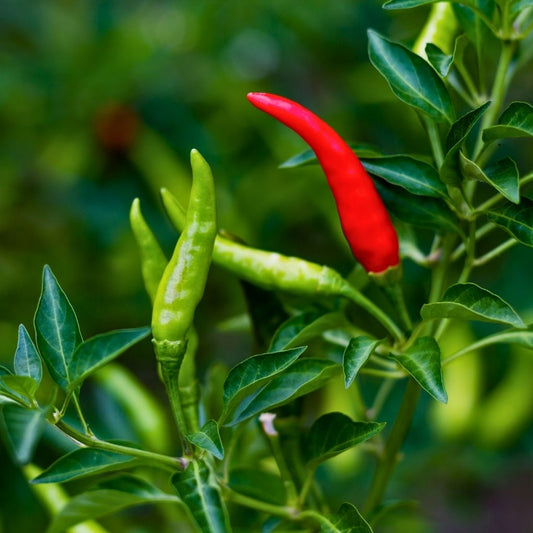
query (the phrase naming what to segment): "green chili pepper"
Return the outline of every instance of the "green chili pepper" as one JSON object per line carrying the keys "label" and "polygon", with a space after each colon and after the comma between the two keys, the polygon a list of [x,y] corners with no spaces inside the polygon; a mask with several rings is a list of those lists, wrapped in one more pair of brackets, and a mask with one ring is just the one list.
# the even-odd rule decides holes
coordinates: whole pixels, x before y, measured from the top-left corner
{"label": "green chili pepper", "polygon": [[[265,289],[285,291],[307,296],[323,295],[328,296],[345,296],[361,307],[365,309],[384,325],[387,330],[397,339],[402,339],[403,335],[397,326],[376,306],[359,292],[334,269],[298,258],[285,256],[278,253],[259,250],[233,241],[217,234],[214,244],[212,258],[215,263],[225,268],[241,278]],[[161,189],[161,195],[164,206],[171,221],[178,231],[183,231],[186,226],[185,212],[175,197],[167,189]]]}
{"label": "green chili pepper", "polygon": [[160,282],[154,302],[152,321],[152,331],[155,342],[183,342],[192,323],[195,310],[204,292],[216,231],[216,215],[214,185],[211,169],[197,150],[191,150],[191,163],[193,171],[193,181],[185,226],[176,246],[172,257],[165,269]]}
{"label": "green chili pepper", "polygon": [[[176,422],[182,438],[183,454],[191,455],[190,445],[185,436],[197,428],[197,422],[194,368],[194,346],[187,350],[188,338],[191,334],[192,324],[196,308],[204,293],[216,232],[216,213],[214,183],[211,169],[197,150],[191,150],[191,164],[193,172],[193,179],[188,209],[183,230],[175,247],[173,255],[163,273],[153,304],[152,329],[155,350]],[[189,388],[182,382],[186,378],[190,379]]]}
{"label": "green chili pepper", "polygon": [[152,302],[154,302],[158,287],[168,262],[168,261],[158,242],[144,218],[141,211],[139,198],[136,198],[132,203],[130,211],[130,224],[140,252],[142,274],[146,290],[149,295]]}

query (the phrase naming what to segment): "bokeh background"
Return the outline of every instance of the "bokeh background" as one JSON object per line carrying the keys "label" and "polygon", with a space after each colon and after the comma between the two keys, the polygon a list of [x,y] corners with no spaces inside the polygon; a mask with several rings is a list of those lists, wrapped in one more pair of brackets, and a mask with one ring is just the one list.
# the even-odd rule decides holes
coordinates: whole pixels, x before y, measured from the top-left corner
{"label": "bokeh background", "polygon": [[[2,0],[0,12],[0,364],[11,365],[19,322],[31,326],[40,290],[42,266],[49,263],[77,311],[85,337],[117,328],[149,324],[150,304],[143,290],[137,252],[128,224],[128,209],[134,197],[141,197],[143,211],[168,253],[177,237],[161,211],[158,190],[165,185],[182,199],[187,198],[190,148],[197,148],[212,165],[216,179],[220,226],[253,245],[328,264],[347,274],[354,265],[338,226],[333,201],[318,167],[281,171],[277,165],[306,147],[293,133],[248,104],[245,96],[248,91],[267,91],[285,95],[313,109],[349,140],[377,145],[386,153],[426,153],[429,148],[416,114],[398,102],[368,60],[366,29],[370,27],[408,45],[413,43],[429,9],[387,13],[375,0],[251,0],[158,0]],[[406,449],[409,460],[400,465],[391,493],[408,486],[406,497],[420,500],[418,513],[407,511],[381,531],[439,533],[531,531],[533,399],[527,385],[533,370],[530,353],[512,353],[503,346],[458,367],[447,383],[458,403],[446,412],[423,400]],[[240,327],[246,307],[238,281],[214,266],[199,313],[201,376],[214,360],[231,364],[255,352],[251,332]],[[46,515],[0,444],[0,532],[45,531]],[[521,312],[532,314],[531,252],[517,248],[481,274],[478,280],[506,297]],[[162,395],[148,341],[121,360],[158,398]],[[96,417],[118,425],[121,414],[94,391],[87,401]],[[357,502],[362,498],[342,467],[323,472],[337,483],[339,493]],[[523,173],[531,170],[530,146],[520,140],[506,146]],[[532,91],[531,67],[518,73],[511,97],[526,100]],[[407,265],[412,295],[424,289],[417,270]],[[44,467],[56,456],[54,444],[46,444],[38,461]],[[449,343],[463,344],[473,331],[459,328]],[[111,531],[120,531],[120,518],[108,522]],[[135,531],[148,531],[141,520]],[[394,395],[388,414],[395,410]]]}

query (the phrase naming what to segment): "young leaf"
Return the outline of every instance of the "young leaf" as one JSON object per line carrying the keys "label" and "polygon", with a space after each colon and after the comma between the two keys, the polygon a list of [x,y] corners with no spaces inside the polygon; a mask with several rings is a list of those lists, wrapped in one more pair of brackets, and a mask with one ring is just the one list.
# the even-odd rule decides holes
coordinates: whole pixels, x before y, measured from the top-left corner
{"label": "young leaf", "polygon": [[341,413],[333,412],[322,416],[313,423],[305,440],[305,454],[308,467],[314,469],[321,463],[371,438],[384,428],[385,424],[373,422],[354,422],[347,416]]}
{"label": "young leaf", "polygon": [[336,528],[333,531],[341,533],[372,533],[372,528],[362,516],[354,505],[346,502],[342,504],[337,512],[329,518]]}
{"label": "young leaf", "polygon": [[70,361],[75,350],[82,340],[76,315],[66,295],[59,285],[50,268],[46,265],[43,271],[43,281],[42,290],[35,316],[35,325],[37,345],[54,381],[65,390],[70,380],[68,369]]}
{"label": "young leaf", "polygon": [[141,463],[132,457],[125,455],[112,452],[106,450],[87,448],[80,448],[72,451],[57,460],[31,482],[36,484],[43,483],[60,483],[99,474],[112,472]]}
{"label": "young leaf", "polygon": [[150,331],[149,327],[118,330],[103,334],[97,335],[85,341],[78,346],[74,353],[68,366],[68,370],[70,378],[69,390],[72,390],[82,382],[87,376],[108,363],[120,355],[130,347],[149,335]]}
{"label": "young leaf", "polygon": [[0,417],[7,447],[18,464],[25,465],[31,461],[36,447],[41,437],[45,427],[47,412],[42,410],[34,409],[28,409],[15,405],[4,405],[2,409],[2,416]]}
{"label": "young leaf", "polygon": [[227,424],[234,425],[263,412],[287,403],[296,398],[307,394],[321,387],[332,377],[338,373],[339,365],[323,359],[304,358],[295,362],[289,369],[276,377],[246,402],[242,404]]}
{"label": "young leaf", "polygon": [[440,175],[443,182],[452,185],[458,185],[460,181],[459,177],[458,156],[460,150],[469,133],[473,127],[485,112],[490,104],[490,102],[487,102],[476,109],[465,114],[453,124],[447,136],[446,143],[446,155],[440,171]]}
{"label": "young leaf", "polygon": [[495,163],[483,171],[478,165],[460,153],[460,162],[462,173],[465,178],[483,181],[491,185],[506,198],[517,205],[520,201],[519,190],[519,176],[518,169],[515,162],[511,158],[507,157]]}
{"label": "young leaf", "polygon": [[267,470],[261,470],[256,467],[238,467],[230,471],[229,476],[229,485],[232,490],[238,493],[246,495],[256,499],[277,505],[284,505],[286,501],[286,492],[285,487],[279,476]]}
{"label": "young leaf", "polygon": [[500,116],[498,125],[488,128],[483,131],[483,141],[490,142],[499,139],[506,138],[529,137],[533,137],[533,106],[526,102],[512,102],[509,106]]}
{"label": "young leaf", "polygon": [[440,179],[438,172],[430,165],[406,155],[395,155],[362,160],[363,165],[368,172],[382,178],[392,185],[400,186],[412,194],[424,196],[447,198],[447,192],[446,188]]}
{"label": "young leaf", "polygon": [[425,50],[426,55],[429,61],[442,78],[445,78],[448,74],[452,64],[454,58],[453,54],[445,54],[439,47],[432,43],[427,43]]}
{"label": "young leaf", "polygon": [[233,412],[238,404],[246,397],[250,395],[262,386],[269,380],[292,365],[303,352],[305,351],[306,347],[299,347],[275,353],[269,353],[252,356],[235,366],[230,372],[224,383],[224,411],[221,417],[220,423],[227,418],[227,416]]}
{"label": "young leaf", "polygon": [[434,398],[440,402],[447,403],[447,396],[443,382],[440,349],[436,341],[431,337],[419,337],[412,346],[403,353],[391,354],[391,357],[395,360],[418,382],[420,386]]}
{"label": "young leaf", "polygon": [[227,510],[218,488],[213,478],[213,474],[205,463],[193,460],[183,473],[177,473],[172,476],[171,481],[178,494],[188,508],[200,530],[204,533],[225,533],[231,531]]}
{"label": "young leaf", "polygon": [[213,420],[208,420],[198,432],[187,436],[189,441],[202,449],[207,451],[220,460],[223,459],[224,453],[224,448],[220,436],[218,424]]}
{"label": "young leaf", "polygon": [[388,40],[369,29],[369,56],[372,63],[381,74],[385,77],[394,93],[399,99],[432,117],[435,121],[452,123],[454,118],[454,109],[448,92],[442,80],[434,70],[426,61],[403,46]]}
{"label": "young leaf", "polygon": [[343,367],[345,386],[347,388],[351,385],[360,369],[368,359],[374,350],[381,341],[365,336],[362,336],[351,339],[343,354]]}
{"label": "young leaf", "polygon": [[444,202],[435,198],[426,198],[422,201],[417,197],[410,194],[399,188],[377,182],[376,187],[387,208],[394,216],[403,221],[414,225],[418,227],[428,228],[437,231],[452,231],[459,232],[461,231],[456,218]]}
{"label": "young leaf", "polygon": [[272,339],[269,351],[276,352],[297,345],[301,346],[313,338],[319,336],[326,330],[338,328],[346,324],[346,320],[343,314],[339,313],[327,313],[310,311],[291,317],[280,326]]}
{"label": "young leaf", "polygon": [[38,383],[32,378],[27,376],[11,375],[6,375],[4,376],[0,376],[0,391],[18,403],[22,404],[31,408],[38,388]]}
{"label": "young leaf", "polygon": [[72,498],[53,519],[47,533],[62,533],[67,529],[76,524],[130,507],[152,503],[179,503],[179,499],[172,495],[166,494],[144,480],[130,476],[124,477],[128,479],[120,478],[107,484],[110,488],[103,484],[101,488],[83,493]]}
{"label": "young leaf", "polygon": [[14,370],[17,375],[30,377],[38,384],[40,383],[42,376],[42,365],[40,357],[24,325],[20,324],[18,332],[18,342],[14,358]]}
{"label": "young leaf", "polygon": [[424,320],[443,318],[453,318],[467,320],[475,320],[510,325],[520,328],[525,327],[524,323],[511,306],[498,296],[474,283],[470,283],[456,284],[447,289],[441,301],[423,305],[421,315]]}
{"label": "young leaf", "polygon": [[526,246],[533,247],[533,202],[525,198],[522,198],[520,204],[516,205],[509,203],[503,206],[491,210],[487,212],[488,219],[504,229],[520,242]]}

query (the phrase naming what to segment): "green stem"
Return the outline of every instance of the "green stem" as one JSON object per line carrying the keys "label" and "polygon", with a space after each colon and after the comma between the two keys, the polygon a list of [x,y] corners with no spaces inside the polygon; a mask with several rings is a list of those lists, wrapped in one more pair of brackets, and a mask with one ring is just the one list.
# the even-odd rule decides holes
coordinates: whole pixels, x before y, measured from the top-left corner
{"label": "green stem", "polygon": [[373,404],[368,413],[368,418],[375,420],[379,415],[389,395],[397,381],[393,379],[385,379],[381,384],[376,394]]}
{"label": "green stem", "polygon": [[475,237],[476,231],[475,222],[469,222],[469,232],[465,242],[466,257],[464,265],[462,271],[458,280],[458,283],[464,283],[468,278],[473,267],[475,254],[476,236]]}
{"label": "green stem", "polygon": [[491,97],[491,104],[483,117],[474,153],[474,160],[479,164],[478,158],[483,147],[483,141],[482,136],[483,130],[493,124],[502,105],[507,87],[510,81],[509,76],[509,67],[515,51],[516,43],[513,41],[503,41],[499,60],[493,86]]}
{"label": "green stem", "polygon": [[413,379],[409,379],[398,414],[386,444],[382,455],[379,460],[366,501],[363,507],[363,514],[368,515],[375,511],[381,503],[384,496],[389,479],[393,471],[398,459],[398,454],[402,444],[408,432],[416,407],[419,395],[421,390],[419,386]]}
{"label": "green stem", "polygon": [[441,167],[444,160],[444,156],[441,142],[440,137],[436,123],[431,119],[425,116],[422,116],[422,120],[428,134],[429,139],[435,162],[437,169]]}
{"label": "green stem", "polygon": [[405,373],[398,371],[397,372],[391,371],[387,371],[378,369],[368,368],[364,367],[359,370],[359,374],[363,374],[388,379],[401,379],[406,377]]}
{"label": "green stem", "polygon": [[185,460],[171,457],[153,452],[142,450],[100,440],[96,437],[83,434],[70,426],[60,419],[55,424],[57,428],[76,442],[87,447],[95,448],[139,458],[149,462],[155,466],[168,468],[170,467],[173,471],[178,470],[184,470],[185,464]]}
{"label": "green stem", "polygon": [[225,485],[221,483],[221,485],[228,500],[236,504],[251,508],[258,511],[292,520],[297,516],[297,510],[294,508],[272,504],[255,499],[233,491]]}
{"label": "green stem", "polygon": [[354,380],[351,386],[351,390],[353,391],[353,395],[355,415],[357,416],[359,420],[367,420],[367,409],[360,389],[358,385],[357,381]]}
{"label": "green stem", "polygon": [[493,250],[478,258],[473,262],[473,266],[478,267],[484,265],[497,257],[503,253],[507,250],[519,243],[515,238],[511,238],[504,242],[495,248]]}
{"label": "green stem", "polygon": [[[486,224],[480,228],[475,232],[475,241],[477,242],[483,237],[498,226],[491,222]],[[460,258],[462,254],[466,251],[466,242],[461,242],[457,247],[451,254],[450,261],[453,262]]]}
{"label": "green stem", "polygon": [[393,322],[391,318],[372,302],[350,285],[346,284],[343,288],[340,294],[344,296],[365,310],[380,322],[385,328],[397,341],[402,342],[404,339],[404,335],[400,328]]}

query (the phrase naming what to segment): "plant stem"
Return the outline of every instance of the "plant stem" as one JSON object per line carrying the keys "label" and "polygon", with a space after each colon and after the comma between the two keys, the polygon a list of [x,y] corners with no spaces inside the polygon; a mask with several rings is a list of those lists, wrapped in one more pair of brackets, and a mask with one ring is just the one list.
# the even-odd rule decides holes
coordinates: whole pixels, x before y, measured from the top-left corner
{"label": "plant stem", "polygon": [[363,514],[368,515],[375,511],[381,503],[384,496],[389,479],[393,471],[398,459],[398,453],[407,434],[415,411],[419,395],[421,390],[419,386],[413,379],[409,379],[400,408],[382,455],[379,460],[366,501],[363,507]]}
{"label": "plant stem", "polygon": [[493,250],[478,258],[474,260],[473,266],[478,267],[483,265],[487,263],[515,245],[519,243],[515,238],[511,238],[494,248]]}
{"label": "plant stem", "polygon": [[149,462],[155,466],[168,468],[170,467],[173,471],[178,470],[183,470],[185,465],[183,460],[179,458],[175,458],[153,452],[142,450],[100,440],[94,436],[89,436],[82,433],[73,428],[60,419],[55,424],[57,428],[76,442],[84,446],[113,452],[143,459]]}
{"label": "plant stem", "polygon": [[381,384],[376,394],[373,404],[368,413],[368,417],[374,420],[378,417],[386,401],[396,382],[396,380],[390,379],[385,379]]}
{"label": "plant stem", "polygon": [[344,296],[360,307],[364,309],[381,323],[385,328],[397,341],[402,342],[404,339],[404,334],[391,318],[372,302],[350,285],[346,284],[340,294]]}
{"label": "plant stem", "polygon": [[431,119],[425,116],[422,116],[422,120],[428,134],[429,139],[435,162],[437,169],[441,167],[444,160],[444,156],[442,146],[438,129],[435,122]]}
{"label": "plant stem", "polygon": [[233,491],[225,485],[221,483],[223,490],[229,501],[239,505],[254,509],[258,511],[293,520],[297,514],[297,510],[294,508],[272,504],[255,499]]}

